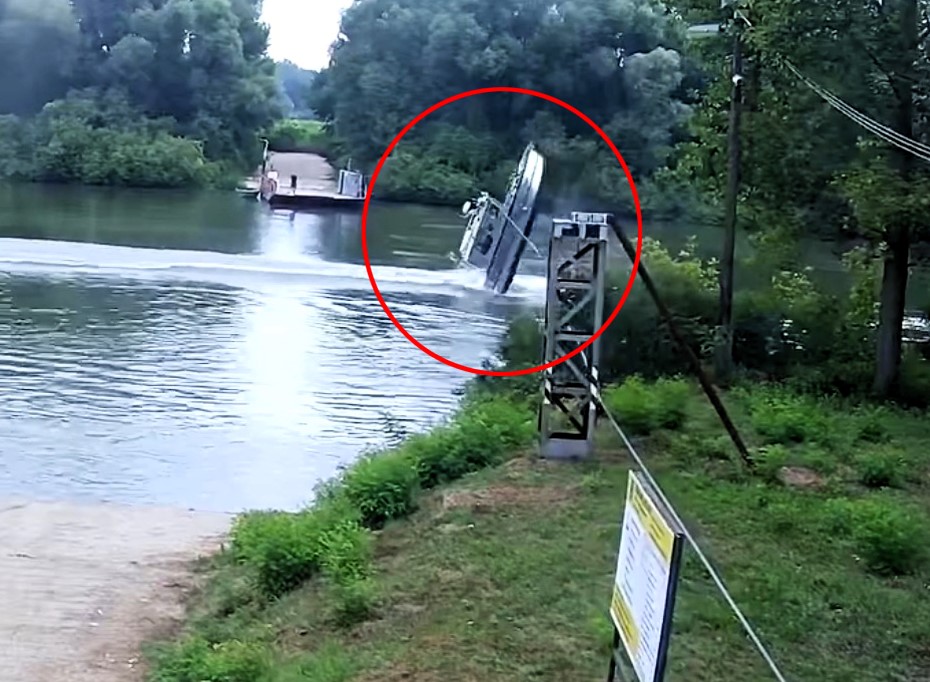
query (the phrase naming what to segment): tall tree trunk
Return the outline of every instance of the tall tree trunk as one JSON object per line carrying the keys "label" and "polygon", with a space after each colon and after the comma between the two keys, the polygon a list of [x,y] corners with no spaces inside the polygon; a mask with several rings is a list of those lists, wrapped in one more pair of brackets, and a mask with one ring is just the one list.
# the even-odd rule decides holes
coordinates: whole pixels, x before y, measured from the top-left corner
{"label": "tall tree trunk", "polygon": [[[885,240],[888,248],[884,259],[881,289],[878,338],[873,390],[879,397],[890,397],[897,393],[899,385],[905,303],[909,270],[911,233],[909,223],[887,226]],[[889,77],[898,102],[895,126],[898,132],[909,138],[913,137],[913,106],[912,76],[918,48],[918,23],[917,0],[899,0],[899,17],[901,48],[899,52],[900,65]],[[896,169],[907,180],[914,158],[906,151],[895,148],[893,152]]]}
{"label": "tall tree trunk", "polygon": [[898,226],[890,230],[886,238],[888,249],[884,260],[880,299],[879,329],[874,384],[874,392],[881,397],[891,397],[897,392],[899,379],[906,291],[909,271],[910,241],[909,229],[905,226]]}

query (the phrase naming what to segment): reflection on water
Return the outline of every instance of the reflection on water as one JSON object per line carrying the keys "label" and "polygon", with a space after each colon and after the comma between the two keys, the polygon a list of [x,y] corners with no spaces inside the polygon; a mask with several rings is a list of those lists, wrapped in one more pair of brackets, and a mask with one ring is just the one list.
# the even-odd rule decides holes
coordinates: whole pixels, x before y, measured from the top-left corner
{"label": "reflection on water", "polygon": [[[0,205],[0,362],[0,494],[92,498],[232,511],[248,507],[295,507],[308,499],[315,483],[368,448],[384,444],[386,419],[417,431],[449,413],[467,376],[424,355],[392,326],[372,293],[361,259],[359,215],[274,213],[234,196],[174,197],[139,192],[101,197],[92,192],[65,196],[69,219],[51,194],[33,205],[48,207],[46,220],[31,214],[24,229],[19,200]],[[423,344],[457,362],[478,367],[492,352],[508,315],[542,297],[542,281],[532,277],[518,278],[512,297],[494,297],[482,290],[476,274],[452,269],[447,254],[458,246],[462,226],[453,212],[398,207],[372,210],[369,247],[378,284],[395,315]],[[178,221],[199,221],[188,230],[175,229]],[[41,239],[29,238],[38,223]]]}

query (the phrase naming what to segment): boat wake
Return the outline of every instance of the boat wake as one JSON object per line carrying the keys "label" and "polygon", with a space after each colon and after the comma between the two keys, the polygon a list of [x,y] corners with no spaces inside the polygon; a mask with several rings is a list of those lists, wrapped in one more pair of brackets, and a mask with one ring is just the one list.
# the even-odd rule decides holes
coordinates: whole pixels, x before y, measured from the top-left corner
{"label": "boat wake", "polygon": [[[89,243],[3,238],[0,242],[0,272],[12,274],[37,274],[59,277],[113,277],[138,280],[180,279],[243,288],[261,287],[271,282],[285,281],[313,288],[371,289],[365,265],[327,261],[310,255],[287,257],[115,246]],[[397,291],[451,294],[484,291],[484,272],[467,268],[435,270],[390,266],[371,266],[379,290],[385,293]],[[531,275],[518,275],[506,298],[538,298],[545,290],[545,278]]]}

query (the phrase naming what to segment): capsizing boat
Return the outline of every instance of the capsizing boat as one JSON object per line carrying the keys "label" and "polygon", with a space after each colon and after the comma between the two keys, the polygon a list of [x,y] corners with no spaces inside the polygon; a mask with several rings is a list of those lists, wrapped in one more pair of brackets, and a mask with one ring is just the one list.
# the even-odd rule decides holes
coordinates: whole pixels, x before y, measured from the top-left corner
{"label": "capsizing boat", "polygon": [[485,287],[500,294],[506,293],[511,286],[525,248],[533,229],[536,217],[536,204],[545,168],[545,159],[537,150],[535,144],[531,142],[525,149],[521,158],[510,178],[508,189],[503,202],[498,202],[486,192],[482,192],[476,199],[466,202],[462,209],[462,216],[468,220],[459,251],[461,261],[469,266],[486,271]]}

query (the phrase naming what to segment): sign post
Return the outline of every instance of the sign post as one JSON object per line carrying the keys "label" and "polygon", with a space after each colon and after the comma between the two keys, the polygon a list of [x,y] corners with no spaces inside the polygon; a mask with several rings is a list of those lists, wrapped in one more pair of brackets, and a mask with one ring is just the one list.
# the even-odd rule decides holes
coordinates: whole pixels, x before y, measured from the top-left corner
{"label": "sign post", "polygon": [[662,682],[664,675],[683,545],[681,529],[647,483],[631,470],[629,476],[620,547],[610,609],[610,615],[614,629],[614,649],[607,682],[615,682],[620,659],[625,657],[631,665],[638,682]]}

